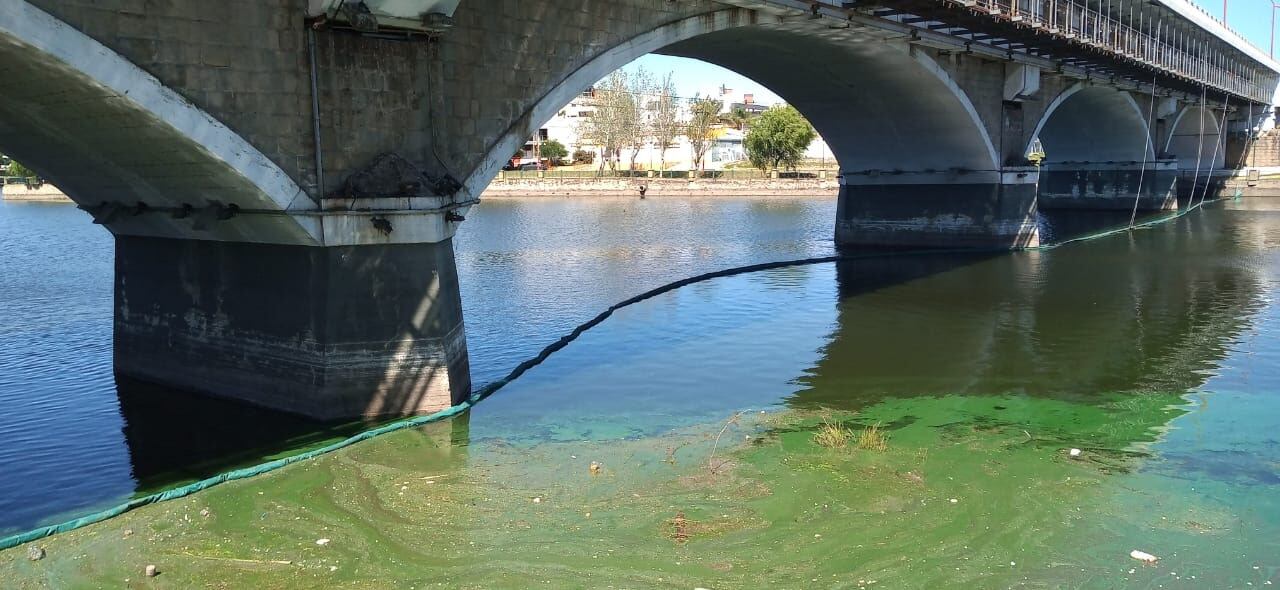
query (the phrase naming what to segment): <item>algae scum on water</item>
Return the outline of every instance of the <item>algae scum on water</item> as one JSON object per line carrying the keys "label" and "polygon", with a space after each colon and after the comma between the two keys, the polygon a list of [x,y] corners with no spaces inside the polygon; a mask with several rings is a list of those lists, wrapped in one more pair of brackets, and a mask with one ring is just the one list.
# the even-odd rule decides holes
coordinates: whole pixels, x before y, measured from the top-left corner
{"label": "algae scum on water", "polygon": [[[1226,587],[1245,580],[1264,585],[1271,573],[1247,568],[1231,577],[1202,560],[1250,547],[1262,554],[1275,540],[1254,537],[1239,514],[1187,488],[1165,486],[1156,494],[1115,476],[1138,468],[1160,425],[1188,410],[1177,395],[1138,395],[1089,405],[1019,396],[952,396],[887,399],[854,413],[794,410],[744,414],[654,437],[615,441],[515,445],[496,440],[458,446],[453,442],[465,423],[448,423],[402,432],[273,473],[127,514],[110,522],[38,542],[48,556],[37,562],[7,551],[0,573],[19,588],[142,584],[144,566],[154,564],[160,573],[146,587],[288,588],[319,587],[580,588],[914,587],[1141,587],[1190,575],[1204,587]],[[815,440],[830,423],[859,432],[878,424],[884,447],[824,446]],[[1160,567],[1136,567],[1127,553],[1134,542],[1163,553]],[[1153,518],[1163,523],[1156,536],[1148,531]],[[1083,449],[1079,457],[1069,456],[1069,445]]]}

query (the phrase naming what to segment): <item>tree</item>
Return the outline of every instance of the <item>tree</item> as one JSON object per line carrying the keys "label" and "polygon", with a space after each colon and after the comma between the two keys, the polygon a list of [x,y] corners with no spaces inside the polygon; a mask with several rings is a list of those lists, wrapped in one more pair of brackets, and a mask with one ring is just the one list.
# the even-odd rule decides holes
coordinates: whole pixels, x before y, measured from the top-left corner
{"label": "tree", "polygon": [[625,143],[631,150],[628,170],[634,170],[636,160],[640,150],[648,140],[649,134],[648,116],[650,108],[649,99],[653,92],[654,83],[652,75],[643,67],[639,67],[628,78],[627,88],[631,104],[629,112],[632,118],[624,128]]}
{"label": "tree", "polygon": [[550,163],[554,165],[559,165],[569,154],[567,148],[557,140],[552,139],[541,142],[541,156],[547,158]]}
{"label": "tree", "polygon": [[591,104],[595,108],[590,117],[584,118],[579,124],[579,136],[584,143],[598,147],[602,155],[599,169],[602,174],[606,161],[614,170],[622,148],[630,144],[636,119],[635,112],[636,107],[635,98],[630,92],[626,72],[616,71],[595,87]]}
{"label": "tree", "polygon": [[665,170],[665,157],[666,151],[675,146],[675,140],[681,133],[681,126],[679,108],[675,94],[675,90],[672,74],[668,73],[657,87],[655,99],[653,105],[650,129],[650,135],[653,139],[655,147],[659,150],[660,170]]}
{"label": "tree", "polygon": [[728,114],[727,119],[737,130],[745,130],[753,116],[749,111],[742,107],[736,107]]}
{"label": "tree", "polygon": [[690,107],[690,118],[686,133],[693,151],[693,159],[694,167],[700,171],[703,170],[703,162],[705,155],[712,143],[712,133],[719,118],[719,114],[723,105],[721,101],[708,98],[695,97]]}
{"label": "tree", "polygon": [[808,147],[817,136],[816,132],[800,112],[790,105],[774,106],[767,110],[756,119],[744,139],[744,145],[749,161],[756,167],[763,171],[776,170],[781,166],[792,169],[798,164]]}
{"label": "tree", "polygon": [[29,178],[38,176],[36,173],[15,160],[10,160],[7,173],[9,176]]}

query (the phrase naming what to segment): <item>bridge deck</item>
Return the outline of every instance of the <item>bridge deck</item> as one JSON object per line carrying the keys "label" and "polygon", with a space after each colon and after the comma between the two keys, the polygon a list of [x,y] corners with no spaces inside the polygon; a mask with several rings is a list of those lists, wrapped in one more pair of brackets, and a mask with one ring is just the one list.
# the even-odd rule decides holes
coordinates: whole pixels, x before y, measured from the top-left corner
{"label": "bridge deck", "polygon": [[1219,99],[1229,96],[1262,104],[1271,103],[1280,75],[1274,63],[1257,58],[1254,51],[1207,29],[1167,7],[1143,4],[1121,8],[1119,1],[1106,5],[1068,0],[884,0],[873,5],[835,0],[760,0],[740,2],[729,0],[733,4],[811,11],[813,15],[856,20],[874,20],[906,26],[912,37],[927,43],[928,35],[944,35],[960,41],[960,47],[982,46],[1008,53],[1010,57],[1029,56],[1077,68],[1098,75],[1128,79],[1146,89],[1154,80],[1162,86],[1200,95],[1202,90]]}

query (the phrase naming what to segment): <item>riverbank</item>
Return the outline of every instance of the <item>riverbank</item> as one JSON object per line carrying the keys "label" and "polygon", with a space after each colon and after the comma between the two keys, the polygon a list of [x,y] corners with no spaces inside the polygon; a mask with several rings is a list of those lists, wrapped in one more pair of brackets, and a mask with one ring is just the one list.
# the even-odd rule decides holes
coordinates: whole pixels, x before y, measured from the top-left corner
{"label": "riverbank", "polygon": [[36,187],[29,188],[24,184],[6,184],[0,185],[0,198],[7,201],[26,202],[72,203],[72,200],[54,185],[46,183]]}
{"label": "riverbank", "polygon": [[645,187],[645,197],[689,197],[824,196],[836,197],[839,190],[838,180],[832,175],[828,178],[710,178],[694,179],[672,178],[619,178],[615,177],[599,178],[531,178],[500,175],[486,189],[481,198],[500,197],[554,196],[569,197],[612,196],[639,196],[641,187]]}

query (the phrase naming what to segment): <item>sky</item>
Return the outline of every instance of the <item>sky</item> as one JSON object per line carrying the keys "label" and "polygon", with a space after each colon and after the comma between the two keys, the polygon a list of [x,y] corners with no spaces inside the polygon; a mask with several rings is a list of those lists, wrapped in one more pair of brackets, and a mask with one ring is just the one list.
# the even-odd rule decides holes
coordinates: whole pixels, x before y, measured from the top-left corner
{"label": "sky", "polygon": [[691,98],[697,95],[707,96],[711,94],[718,95],[721,83],[733,90],[731,97],[737,100],[743,94],[752,93],[757,103],[766,105],[777,104],[783,100],[763,85],[727,69],[701,61],[685,58],[653,54],[649,54],[632,62],[622,69],[632,71],[641,66],[659,78],[668,72],[672,73],[677,96]]}
{"label": "sky", "polygon": [[[1270,53],[1272,7],[1270,2],[1263,0],[1228,0],[1227,6],[1228,26],[1265,53]],[[1195,2],[1217,19],[1221,19],[1223,8],[1222,0],[1208,1],[1199,0]]]}
{"label": "sky", "polygon": [[[732,97],[738,98],[745,93],[753,93],[757,102],[761,104],[776,104],[783,100],[763,85],[731,71],[708,63],[685,58],[651,54],[642,57],[625,66],[626,70],[631,71],[641,66],[659,76],[671,71],[678,96],[691,97],[700,94],[704,96],[716,91],[722,83],[734,90]],[[1265,0],[1227,0],[1228,26],[1266,54],[1271,50],[1271,32],[1272,4]],[[1222,0],[1196,0],[1198,4],[1216,18],[1221,19],[1223,8]]]}

